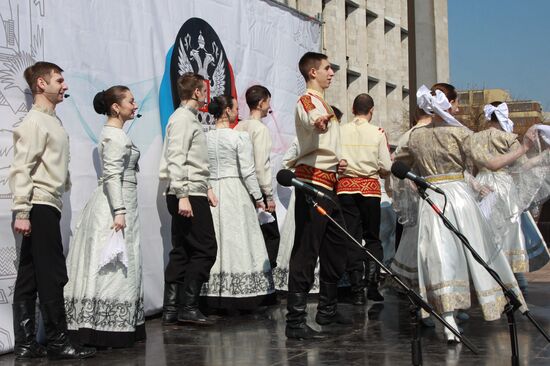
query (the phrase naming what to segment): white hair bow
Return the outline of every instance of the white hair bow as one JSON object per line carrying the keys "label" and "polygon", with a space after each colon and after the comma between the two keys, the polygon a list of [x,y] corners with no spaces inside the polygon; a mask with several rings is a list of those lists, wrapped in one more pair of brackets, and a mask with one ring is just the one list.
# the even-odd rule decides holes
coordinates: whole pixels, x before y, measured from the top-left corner
{"label": "white hair bow", "polygon": [[543,125],[537,124],[536,127],[537,129],[540,133],[541,138],[545,141],[546,144],[550,145],[550,126],[548,125]]}
{"label": "white hair bow", "polygon": [[435,96],[432,95],[430,90],[423,84],[418,90],[416,95],[417,99],[417,106],[429,114],[433,114],[436,113],[448,124],[455,126],[464,126],[450,114],[446,111],[452,106],[448,99],[442,91],[436,89]]}
{"label": "white hair bow", "polygon": [[512,120],[509,119],[509,110],[507,105],[504,101],[496,107],[490,104],[484,105],[484,112],[486,120],[491,120],[492,113],[495,113],[500,125],[504,131],[508,132],[512,132],[514,124]]}

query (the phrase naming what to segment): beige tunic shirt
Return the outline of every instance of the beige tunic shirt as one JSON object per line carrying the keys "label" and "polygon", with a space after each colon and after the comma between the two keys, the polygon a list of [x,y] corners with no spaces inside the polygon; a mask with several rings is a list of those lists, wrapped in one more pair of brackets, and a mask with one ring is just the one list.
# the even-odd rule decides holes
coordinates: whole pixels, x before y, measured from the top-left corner
{"label": "beige tunic shirt", "polygon": [[252,143],[253,149],[254,163],[256,175],[262,193],[269,199],[271,199],[273,195],[272,182],[272,173],[270,161],[270,155],[272,146],[272,142],[269,130],[261,121],[254,119],[240,121],[235,128],[238,131],[247,132]]}
{"label": "beige tunic shirt", "polygon": [[[517,149],[521,146],[518,140],[518,135],[504,131],[491,127],[491,128],[475,133],[470,137],[469,146],[471,157],[476,166],[481,170],[485,170],[485,164],[494,157],[508,153]],[[500,170],[507,169],[505,167]]]}
{"label": "beige tunic shirt", "polygon": [[170,117],[166,130],[163,151],[160,164],[160,180],[169,180],[169,187],[168,194],[175,195],[179,198],[191,196],[207,196],[209,173],[208,153],[205,134],[202,125],[197,118],[197,110],[184,106],[179,106]]}
{"label": "beige tunic shirt", "polygon": [[[296,134],[298,139],[298,155],[293,161],[289,162],[290,166],[295,167],[302,164],[329,172],[336,172],[339,160],[341,159],[340,142],[340,127],[332,109],[326,102],[320,93],[309,88],[306,93],[301,97],[296,106],[295,119]],[[328,123],[328,127],[326,132],[319,132],[314,125],[315,120],[322,116],[333,114],[333,116]]]}
{"label": "beige tunic shirt", "polygon": [[68,168],[70,158],[69,143],[69,137],[54,111],[33,104],[32,108],[27,114],[20,125],[13,131],[14,151],[14,159],[10,169],[9,180],[10,189],[13,195],[13,204],[12,209],[16,214],[16,218],[24,219],[28,218],[33,204],[42,204],[52,206],[61,211],[62,207],[62,195],[65,191],[70,189],[70,178]]}
{"label": "beige tunic shirt", "polygon": [[385,133],[382,128],[370,124],[368,120],[363,118],[354,118],[352,121],[341,125],[340,130],[342,145],[342,159],[346,160],[348,165],[343,175],[345,177],[379,178],[379,170],[391,171],[391,159]]}
{"label": "beige tunic shirt", "polygon": [[444,122],[433,122],[428,125],[416,128],[411,132],[408,145],[404,145],[395,159],[405,161],[410,167],[414,161],[418,174],[422,176],[442,175],[452,173],[461,173],[466,170],[472,170],[468,165],[468,139],[474,132],[464,127],[450,126]]}
{"label": "beige tunic shirt", "polygon": [[292,170],[292,167],[291,162],[295,160],[295,159],[298,155],[299,151],[299,147],[298,140],[299,139],[295,138],[294,139],[283,156],[282,161],[282,165],[283,169],[288,169]]}

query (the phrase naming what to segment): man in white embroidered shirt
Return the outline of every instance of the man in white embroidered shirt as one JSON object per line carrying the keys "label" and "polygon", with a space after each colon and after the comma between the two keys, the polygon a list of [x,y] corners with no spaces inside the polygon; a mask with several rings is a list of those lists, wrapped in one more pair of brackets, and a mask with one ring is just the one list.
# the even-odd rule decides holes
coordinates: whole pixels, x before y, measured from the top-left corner
{"label": "man in white embroidered shirt", "polygon": [[[351,324],[352,320],[337,311],[337,283],[345,271],[345,256],[347,236],[325,217],[319,214],[302,191],[296,189],[295,220],[296,233],[289,264],[286,334],[287,338],[317,338],[316,332],[306,324],[307,295],[313,284],[315,266],[319,256],[320,266],[320,288],[316,322],[322,325],[327,325],[332,323]],[[344,169],[347,163],[340,157],[340,139],[339,124],[330,105],[324,100],[323,93],[330,85],[334,73],[326,55],[307,51],[299,61],[299,69],[307,84],[307,91],[301,97],[296,106],[295,122],[299,151],[295,159],[289,162],[289,166],[295,168],[296,178],[311,184],[331,198],[319,201],[321,205],[341,226],[345,226],[343,217],[335,196],[336,174]]]}
{"label": "man in white embroidered shirt", "polygon": [[[68,171],[69,157],[69,141],[68,136],[55,112],[56,105],[62,102],[67,88],[60,66],[47,62],[38,62],[24,70],[24,76],[33,95],[34,104],[19,126],[14,131],[14,159],[10,170],[9,183],[13,198],[13,210],[15,214],[14,231],[23,235],[17,277],[15,285],[13,303],[15,345],[14,350],[17,359],[47,357],[51,359],[75,359],[91,357],[95,354],[95,349],[76,346],[70,342],[67,331],[63,292],[63,288],[67,281],[67,273],[60,229],[60,223],[63,193],[70,188],[70,180]],[[37,294],[40,299],[40,307],[44,322],[48,343],[46,349],[36,342],[35,323],[35,313]]]}
{"label": "man in white embroidered shirt", "polygon": [[256,174],[267,210],[275,219],[273,222],[261,224],[261,229],[265,242],[271,267],[275,268],[279,246],[280,236],[275,210],[275,202],[273,196],[271,163],[270,158],[272,142],[269,130],[262,122],[261,119],[266,117],[270,110],[271,95],[269,91],[266,87],[259,85],[254,85],[247,89],[245,96],[247,104],[250,109],[250,114],[248,119],[239,122],[235,129],[239,131],[243,131],[248,133],[252,142],[255,168]]}
{"label": "man in white embroidered shirt", "polygon": [[202,284],[208,280],[210,270],[216,259],[217,247],[211,211],[209,205],[216,206],[217,200],[208,181],[210,177],[206,139],[201,122],[197,119],[198,111],[205,103],[206,95],[205,80],[200,74],[186,73],[179,77],[177,84],[180,105],[169,118],[160,166],[160,178],[168,182],[168,188],[166,196],[167,207],[172,217],[171,231],[173,248],[170,252],[165,272],[165,284],[163,312],[163,324],[187,323],[210,326],[213,322],[199,310],[199,298]]}

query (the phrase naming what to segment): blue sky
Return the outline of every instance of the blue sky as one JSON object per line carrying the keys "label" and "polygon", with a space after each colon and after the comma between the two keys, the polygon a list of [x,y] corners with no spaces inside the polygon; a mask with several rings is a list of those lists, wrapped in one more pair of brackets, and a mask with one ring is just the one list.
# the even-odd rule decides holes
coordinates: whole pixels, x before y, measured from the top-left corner
{"label": "blue sky", "polygon": [[550,111],[550,0],[529,0],[525,1],[503,0],[448,0],[450,79],[451,83],[460,89],[502,88],[508,90],[514,99],[531,99],[541,102],[544,111]]}

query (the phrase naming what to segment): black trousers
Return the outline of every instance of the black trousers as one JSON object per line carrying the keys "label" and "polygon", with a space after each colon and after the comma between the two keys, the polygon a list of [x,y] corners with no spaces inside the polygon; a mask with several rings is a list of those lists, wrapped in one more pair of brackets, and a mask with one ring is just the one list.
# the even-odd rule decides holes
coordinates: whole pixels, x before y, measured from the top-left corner
{"label": "black trousers", "polygon": [[[306,200],[306,196],[300,190],[296,190],[295,213],[295,232],[294,245],[290,256],[288,292],[309,292],[314,280],[314,271],[318,257],[320,261],[320,281],[328,283],[337,283],[344,273],[346,264],[346,251],[350,241],[338,228],[325,217],[321,215]],[[332,197],[335,203],[331,203],[326,200],[318,200],[319,204],[341,225],[345,227],[344,220],[334,192],[317,185],[317,188]]]}
{"label": "black trousers", "polygon": [[15,284],[13,303],[36,299],[37,293],[41,303],[57,301],[63,302],[63,289],[68,280],[65,258],[63,251],[62,238],[60,230],[60,222],[61,214],[56,208],[46,205],[34,204],[30,212],[31,235],[23,238],[21,247],[17,277]]}
{"label": "black trousers", "polygon": [[168,210],[172,217],[171,230],[173,248],[169,254],[169,261],[165,271],[165,281],[169,283],[177,283],[182,284],[186,281],[191,280],[196,280],[200,282],[204,282],[208,280],[210,270],[216,260],[217,246],[212,217],[209,204],[207,198],[202,196],[189,196],[194,216],[190,218],[185,217],[178,214],[178,209],[179,199],[174,195],[167,195],[166,198]]}
{"label": "black trousers", "polygon": [[[280,235],[278,226],[277,217],[275,212],[270,214],[275,218],[275,222],[264,224],[260,226],[264,239],[267,251],[270,264],[272,268],[276,267],[276,262],[278,254],[280,241]],[[264,194],[264,202],[267,206],[266,196]]]}
{"label": "black trousers", "polygon": [[[378,197],[366,197],[358,194],[339,194],[338,198],[341,205],[345,222],[350,234],[360,243],[365,239],[365,247],[378,259],[382,262],[383,256],[383,250],[379,236],[381,216],[380,201],[382,200]],[[362,250],[355,245],[348,247],[347,272],[358,271],[363,272],[363,264],[367,258]]]}

